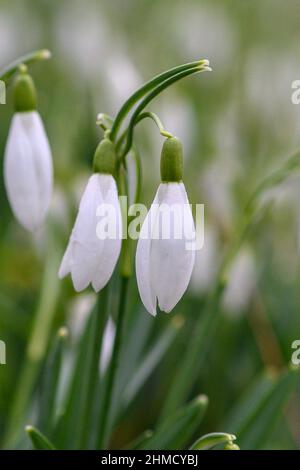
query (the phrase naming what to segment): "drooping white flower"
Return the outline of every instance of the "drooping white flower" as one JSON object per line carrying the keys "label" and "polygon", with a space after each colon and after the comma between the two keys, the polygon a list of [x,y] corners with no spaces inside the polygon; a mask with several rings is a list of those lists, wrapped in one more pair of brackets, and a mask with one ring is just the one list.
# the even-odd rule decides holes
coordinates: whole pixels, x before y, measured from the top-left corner
{"label": "drooping white flower", "polygon": [[182,183],[183,166],[182,145],[179,139],[175,137],[165,139],[161,154],[161,183],[158,189],[154,200],[142,226],[136,252],[136,272],[138,287],[142,301],[149,313],[155,316],[157,303],[160,309],[166,312],[170,312],[181,298],[188,286],[194,265],[196,244],[196,233],[192,215],[184,184]]}
{"label": "drooping white flower", "polygon": [[141,229],[136,255],[136,272],[138,287],[143,304],[152,315],[156,315],[156,306],[158,301],[159,308],[166,312],[170,312],[182,297],[189,283],[195,260],[195,252],[191,245],[195,237],[195,227],[185,188],[183,182],[170,182],[160,184],[154,200]]}
{"label": "drooping white flower", "polygon": [[[117,189],[114,177],[110,174],[95,173],[90,177],[81,200],[78,213],[68,246],[64,255],[59,271],[59,277],[62,278],[71,273],[72,280],[76,291],[80,291],[84,289],[91,283],[96,293],[105,286],[111,277],[119,256],[121,247],[122,221]],[[110,221],[114,226],[113,236],[99,237],[97,230],[97,225],[99,222],[99,208],[104,205],[112,208],[111,219]]]}
{"label": "drooping white flower", "polygon": [[9,201],[14,214],[20,223],[28,230],[33,231],[41,226],[45,218],[51,200],[53,180],[53,175],[51,151],[41,118],[37,111],[34,110],[25,112],[17,112],[13,117],[6,146],[4,160],[4,177],[5,185]]}
{"label": "drooping white flower", "polygon": [[50,146],[40,117],[37,111],[37,97],[34,83],[25,65],[21,65],[13,85],[13,101],[15,112],[10,129],[4,157],[4,179],[9,201],[17,219],[27,229],[33,231],[40,227],[44,220],[49,206],[52,192],[53,178],[52,160]]}

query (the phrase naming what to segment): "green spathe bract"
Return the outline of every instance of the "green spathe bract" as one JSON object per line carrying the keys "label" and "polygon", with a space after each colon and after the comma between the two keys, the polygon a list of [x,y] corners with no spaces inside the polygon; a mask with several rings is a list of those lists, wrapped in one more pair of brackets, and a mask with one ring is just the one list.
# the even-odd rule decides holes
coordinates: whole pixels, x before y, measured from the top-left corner
{"label": "green spathe bract", "polygon": [[94,172],[109,174],[114,174],[115,170],[116,160],[116,155],[114,146],[112,142],[108,138],[104,138],[99,144],[96,149],[93,162],[93,166]]}
{"label": "green spathe bract", "polygon": [[177,137],[173,137],[165,140],[162,150],[161,155],[161,162],[160,166],[161,172],[161,178],[162,182],[179,182],[182,180],[183,172],[183,154],[181,141]]}
{"label": "green spathe bract", "polygon": [[21,69],[20,74],[16,78],[14,84],[13,94],[14,102],[14,107],[16,112],[27,112],[35,110],[37,107],[37,97],[36,90],[33,79],[27,72],[26,66],[22,66],[25,67]]}

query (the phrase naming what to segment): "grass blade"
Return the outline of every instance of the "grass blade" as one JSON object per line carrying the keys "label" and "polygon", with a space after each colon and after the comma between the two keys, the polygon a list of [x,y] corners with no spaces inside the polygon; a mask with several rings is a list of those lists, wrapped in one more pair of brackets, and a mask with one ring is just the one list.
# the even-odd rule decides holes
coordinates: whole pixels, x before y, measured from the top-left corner
{"label": "grass blade", "polygon": [[125,406],[132,402],[139,391],[149,378],[166,353],[170,346],[176,338],[178,332],[184,324],[181,318],[175,318],[174,320],[167,329],[161,336],[142,361],[136,371],[132,379],[125,390],[124,395],[124,402]]}
{"label": "grass blade", "polygon": [[228,421],[228,428],[236,433],[241,449],[261,449],[266,443],[283,411],[283,409],[293,389],[299,379],[299,370],[291,368],[281,373],[279,376],[271,376],[266,382],[266,378],[258,382],[254,390],[254,395],[249,397],[247,408],[245,399],[237,407],[233,412],[232,416]]}
{"label": "grass blade", "polygon": [[55,450],[54,446],[45,435],[42,434],[38,429],[33,426],[27,425],[29,426],[26,426],[25,430],[29,437],[32,443],[33,447],[37,450]]}
{"label": "grass blade", "polygon": [[222,444],[227,444],[231,445],[236,438],[236,436],[232,434],[225,433],[219,432],[215,432],[217,433],[213,433],[207,434],[201,437],[196,441],[194,443],[190,448],[190,450],[207,450],[211,449],[216,446]]}
{"label": "grass blade", "polygon": [[45,371],[42,383],[41,391],[39,428],[43,430],[47,435],[52,435],[56,411],[56,405],[57,393],[62,363],[63,354],[68,334],[67,328],[63,327],[58,330],[58,331],[45,368]]}
{"label": "grass blade", "polygon": [[162,422],[180,406],[186,399],[197,377],[198,372],[205,357],[208,347],[211,343],[211,338],[214,333],[219,313],[218,305],[225,285],[219,283],[215,289],[196,325],[193,331],[189,346],[186,350],[174,378],[174,380],[170,387],[170,391],[165,401],[165,405],[162,411],[160,422]]}
{"label": "grass blade", "polygon": [[145,444],[145,449],[150,450],[180,450],[186,448],[200,424],[208,405],[208,398],[204,395],[200,395],[166,420],[160,425],[152,437]]}

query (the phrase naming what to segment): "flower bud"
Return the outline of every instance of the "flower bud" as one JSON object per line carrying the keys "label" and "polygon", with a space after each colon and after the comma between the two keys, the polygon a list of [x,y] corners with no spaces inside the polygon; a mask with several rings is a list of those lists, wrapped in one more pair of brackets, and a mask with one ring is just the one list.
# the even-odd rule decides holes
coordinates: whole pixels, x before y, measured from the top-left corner
{"label": "flower bud", "polygon": [[22,66],[19,74],[16,78],[14,84],[13,93],[14,107],[16,112],[26,112],[36,110],[37,106],[37,98],[36,91],[33,79],[27,72],[27,66]]}
{"label": "flower bud", "polygon": [[162,182],[178,182],[182,181],[183,171],[183,158],[182,145],[180,140],[176,137],[172,137],[165,140],[162,150],[161,155],[161,162],[160,166],[161,172],[161,178]]}
{"label": "flower bud", "polygon": [[94,156],[93,165],[94,172],[104,174],[109,174],[113,175],[115,171],[116,159],[115,149],[113,144],[108,138],[104,138],[98,145],[95,152]]}

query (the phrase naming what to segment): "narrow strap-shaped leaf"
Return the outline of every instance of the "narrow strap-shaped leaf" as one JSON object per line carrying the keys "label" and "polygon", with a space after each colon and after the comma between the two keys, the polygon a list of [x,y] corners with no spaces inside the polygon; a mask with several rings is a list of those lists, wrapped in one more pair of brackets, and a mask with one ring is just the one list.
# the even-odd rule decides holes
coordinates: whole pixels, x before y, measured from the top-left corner
{"label": "narrow strap-shaped leaf", "polygon": [[180,361],[180,364],[175,374],[173,382],[171,384],[169,393],[165,399],[165,404],[160,419],[161,423],[166,417],[174,412],[186,399],[197,377],[204,360],[214,332],[214,328],[217,323],[219,312],[219,303],[224,286],[221,282],[216,287],[208,301],[194,328],[189,341],[189,345]]}
{"label": "narrow strap-shaped leaf", "polygon": [[[248,413],[245,412],[244,403],[241,405],[243,419],[232,420],[232,422],[228,421],[228,429],[232,430],[237,436],[240,445],[242,449],[263,448],[271,435],[277,421],[282,414],[283,409],[294,387],[299,379],[299,371],[293,368],[291,368],[282,373],[277,377],[273,378],[270,386],[264,389],[260,386],[260,394],[258,391],[251,400],[251,396],[248,403]],[[233,415],[238,416],[237,410]]]}
{"label": "narrow strap-shaped leaf", "polygon": [[126,445],[124,449],[129,450],[134,450],[143,449],[146,444],[146,443],[153,435],[153,431],[151,430],[146,430],[140,434],[137,438],[132,441],[127,445]]}
{"label": "narrow strap-shaped leaf", "polygon": [[[47,258],[45,261],[45,266],[39,300],[33,322],[31,332],[26,351],[26,356],[23,361],[24,365],[21,370],[14,397],[13,397],[9,420],[3,442],[4,447],[11,447],[20,434],[23,426],[26,422],[26,412],[28,409],[28,404],[37,378],[40,372],[41,365],[46,353],[53,320],[56,310],[60,289],[60,284],[57,275],[57,267],[59,263],[59,252],[56,239],[53,233],[49,230]],[[23,423],[21,427],[19,423]]]}
{"label": "narrow strap-shaped leaf", "polygon": [[257,404],[270,394],[273,387],[277,379],[276,375],[271,371],[265,371],[257,377],[253,381],[248,387],[245,392],[235,403],[228,415],[223,426],[231,431],[236,433],[236,430],[241,431],[247,424]]}
{"label": "narrow strap-shaped leaf", "polygon": [[140,364],[124,392],[124,403],[129,404],[134,399],[136,395],[151,375],[153,371],[160,362],[175,339],[179,330],[182,327],[183,323],[180,318],[180,321],[173,321],[167,329],[155,343]]}
{"label": "narrow strap-shaped leaf", "polygon": [[121,155],[121,160],[125,161],[124,160],[132,145],[133,137],[133,133],[136,122],[140,114],[151,101],[163,91],[174,83],[192,74],[205,71],[210,70],[206,65],[198,65],[196,66],[182,71],[172,76],[158,85],[144,97],[135,110],[130,120],[128,128],[127,140]]}
{"label": "narrow strap-shaped leaf", "polygon": [[29,437],[32,443],[33,447],[37,450],[55,450],[54,446],[47,437],[43,434],[36,428],[33,426],[29,425],[27,426],[26,426],[25,430]]}
{"label": "narrow strap-shaped leaf", "polygon": [[106,301],[105,302],[106,293],[102,290],[102,296],[99,295],[98,301],[94,307],[87,321],[78,349],[68,392],[65,398],[66,407],[60,417],[56,432],[57,440],[62,448],[84,448],[87,440],[90,415],[92,411],[97,380],[99,373],[99,362],[105,319]]}
{"label": "narrow strap-shaped leaf", "polygon": [[236,441],[236,435],[220,432],[217,432],[208,434],[202,436],[197,440],[194,443],[190,448],[192,450],[207,450],[211,449],[216,446],[222,444],[232,444],[235,439]]}
{"label": "narrow strap-shaped leaf", "polygon": [[47,60],[51,58],[51,53],[48,49],[43,49],[41,50],[34,51],[17,59],[17,60],[11,63],[6,67],[4,69],[0,70],[0,80],[7,81],[11,78],[21,64],[29,65],[35,62],[43,60]]}
{"label": "narrow strap-shaped leaf", "polygon": [[208,399],[206,395],[201,395],[183,407],[177,412],[165,420],[154,433],[153,437],[146,441],[144,448],[148,450],[180,450],[186,448],[200,424],[208,405]]}
{"label": "narrow strap-shaped leaf", "polygon": [[43,430],[46,434],[51,436],[53,429],[56,410],[56,403],[58,387],[61,370],[63,354],[67,336],[68,336],[68,332],[67,328],[63,327],[59,329],[55,338],[53,346],[50,352],[48,360],[45,367],[44,372],[41,389],[40,411],[39,416],[39,428]]}
{"label": "narrow strap-shaped leaf", "polygon": [[117,115],[111,130],[111,139],[114,140],[117,133],[124,119],[136,103],[148,93],[148,92],[167,79],[181,72],[189,69],[206,63],[208,61],[202,60],[197,61],[177,66],[162,73],[156,76],[147,82],[132,95],[128,99],[123,105]]}

